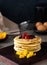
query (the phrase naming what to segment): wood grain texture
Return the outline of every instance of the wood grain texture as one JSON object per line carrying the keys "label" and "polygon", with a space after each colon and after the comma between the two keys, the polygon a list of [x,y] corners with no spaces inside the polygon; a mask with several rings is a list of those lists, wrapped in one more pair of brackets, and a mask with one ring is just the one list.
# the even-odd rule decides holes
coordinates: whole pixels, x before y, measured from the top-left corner
{"label": "wood grain texture", "polygon": [[7,65],[19,65],[14,62],[0,55],[0,62],[1,62]]}

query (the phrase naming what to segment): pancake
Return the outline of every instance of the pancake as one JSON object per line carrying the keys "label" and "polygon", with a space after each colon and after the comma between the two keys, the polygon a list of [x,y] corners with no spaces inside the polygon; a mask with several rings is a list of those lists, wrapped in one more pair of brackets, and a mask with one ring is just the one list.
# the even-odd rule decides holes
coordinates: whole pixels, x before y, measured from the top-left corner
{"label": "pancake", "polygon": [[20,51],[21,52],[25,50],[37,52],[38,51],[41,49],[41,38],[39,36],[35,36],[35,38],[31,39],[23,39],[19,37],[21,36],[16,36],[14,39],[14,50],[16,51]]}

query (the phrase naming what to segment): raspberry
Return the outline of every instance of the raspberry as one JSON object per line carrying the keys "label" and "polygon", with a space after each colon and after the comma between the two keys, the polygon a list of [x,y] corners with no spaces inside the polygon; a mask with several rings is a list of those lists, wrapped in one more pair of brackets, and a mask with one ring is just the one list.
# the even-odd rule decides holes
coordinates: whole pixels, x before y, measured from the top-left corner
{"label": "raspberry", "polygon": [[26,39],[30,39],[30,35],[26,35],[25,38]]}
{"label": "raspberry", "polygon": [[23,40],[25,37],[25,35],[23,33],[22,36]]}
{"label": "raspberry", "polygon": [[25,39],[32,39],[36,37],[33,35],[27,35],[26,34]]}
{"label": "raspberry", "polygon": [[22,35],[22,38],[25,39],[32,39],[36,37],[34,35],[30,35],[26,32],[25,31]]}
{"label": "raspberry", "polygon": [[24,38],[25,40],[25,38],[28,34],[29,33],[25,32],[22,34],[22,38]]}

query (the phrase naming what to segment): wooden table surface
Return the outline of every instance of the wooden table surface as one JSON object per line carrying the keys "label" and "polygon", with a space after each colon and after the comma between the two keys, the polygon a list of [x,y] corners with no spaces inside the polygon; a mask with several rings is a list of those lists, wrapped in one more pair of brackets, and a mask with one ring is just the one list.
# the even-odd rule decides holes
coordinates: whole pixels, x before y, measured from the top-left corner
{"label": "wooden table surface", "polygon": [[18,65],[18,64],[12,61],[5,57],[1,55],[0,56],[0,65]]}

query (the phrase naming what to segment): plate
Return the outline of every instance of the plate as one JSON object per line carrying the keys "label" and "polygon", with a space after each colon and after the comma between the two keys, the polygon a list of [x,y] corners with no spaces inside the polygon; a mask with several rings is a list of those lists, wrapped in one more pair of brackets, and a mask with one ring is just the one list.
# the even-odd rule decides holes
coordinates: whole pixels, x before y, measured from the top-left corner
{"label": "plate", "polygon": [[[42,43],[41,48],[41,50],[35,54],[37,55],[35,56],[34,56],[28,59],[24,58],[25,59],[19,59],[15,53],[14,48],[13,50],[13,45],[11,46],[6,47],[2,49],[0,49],[0,54],[5,57],[9,59],[11,59],[11,61],[13,61],[19,65],[32,65],[43,60],[47,59],[47,43]],[[47,64],[46,63],[46,65],[47,65]]]}
{"label": "plate", "polygon": [[47,34],[47,30],[45,31],[41,31],[37,30],[35,26],[34,25],[34,30],[33,28],[34,32],[35,32],[39,34]]}

